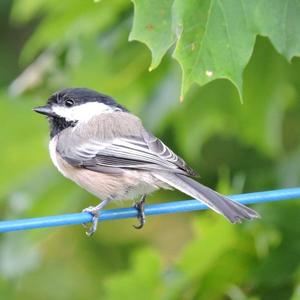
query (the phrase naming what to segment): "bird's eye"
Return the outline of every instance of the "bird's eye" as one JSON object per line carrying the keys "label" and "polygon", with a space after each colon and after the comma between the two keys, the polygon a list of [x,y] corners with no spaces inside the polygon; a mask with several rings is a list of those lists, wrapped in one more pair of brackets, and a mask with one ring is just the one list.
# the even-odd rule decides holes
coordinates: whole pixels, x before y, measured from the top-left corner
{"label": "bird's eye", "polygon": [[74,105],[74,100],[70,99],[66,99],[65,101],[65,105],[66,107],[70,107]]}

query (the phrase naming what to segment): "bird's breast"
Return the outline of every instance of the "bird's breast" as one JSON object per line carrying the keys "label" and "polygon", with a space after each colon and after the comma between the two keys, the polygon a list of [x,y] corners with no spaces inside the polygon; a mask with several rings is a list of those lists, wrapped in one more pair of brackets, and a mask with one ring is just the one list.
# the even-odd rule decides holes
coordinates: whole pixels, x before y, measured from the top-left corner
{"label": "bird's breast", "polygon": [[58,154],[56,148],[57,150],[57,142],[58,136],[54,136],[50,141],[49,145],[49,149],[50,157],[52,161],[55,166],[64,176],[69,178],[68,169],[63,163],[62,165],[61,159]]}

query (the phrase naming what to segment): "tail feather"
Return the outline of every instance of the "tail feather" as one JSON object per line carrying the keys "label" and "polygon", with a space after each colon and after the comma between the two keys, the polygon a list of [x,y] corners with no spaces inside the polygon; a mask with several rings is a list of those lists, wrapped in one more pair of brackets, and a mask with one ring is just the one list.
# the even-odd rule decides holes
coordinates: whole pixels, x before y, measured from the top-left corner
{"label": "tail feather", "polygon": [[218,213],[224,215],[230,222],[235,223],[241,222],[244,219],[249,219],[260,218],[260,215],[255,211],[244,205],[229,199],[223,196],[209,188],[199,183],[191,178],[181,174],[167,173],[155,173],[154,176],[160,180],[165,182],[171,186],[196,199],[202,201],[212,209]]}

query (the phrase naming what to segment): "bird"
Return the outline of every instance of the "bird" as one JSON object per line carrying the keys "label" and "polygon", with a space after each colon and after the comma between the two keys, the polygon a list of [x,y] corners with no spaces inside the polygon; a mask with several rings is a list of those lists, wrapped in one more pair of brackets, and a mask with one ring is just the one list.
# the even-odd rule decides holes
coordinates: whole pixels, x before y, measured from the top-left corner
{"label": "bird", "polygon": [[234,201],[205,186],[194,179],[198,175],[182,158],[177,155],[157,137],[143,126],[141,119],[128,110],[111,97],[96,91],[86,88],[66,88],[52,94],[47,101],[46,105],[33,108],[34,111],[47,117],[50,127],[50,136],[49,149],[51,160],[60,173],[100,199],[100,204],[83,209],[92,215],[92,224],[85,233],[90,236],[96,231],[99,217],[103,208],[110,202],[126,199],[134,199],[139,225],[134,225],[138,230],[145,225],[145,216],[144,207],[147,195],[159,189],[176,189],[204,203],[214,211],[222,215],[233,223],[240,223],[242,220],[260,218],[259,214],[254,210],[244,205]]}

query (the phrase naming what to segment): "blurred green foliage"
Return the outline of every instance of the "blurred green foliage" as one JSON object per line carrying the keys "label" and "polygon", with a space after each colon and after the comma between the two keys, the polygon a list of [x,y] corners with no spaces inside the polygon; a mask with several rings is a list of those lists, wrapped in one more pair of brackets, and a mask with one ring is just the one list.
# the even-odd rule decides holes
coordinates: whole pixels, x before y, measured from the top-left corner
{"label": "blurred green foliage", "polygon": [[[254,52],[243,74],[244,104],[240,104],[239,96],[234,86],[227,80],[216,80],[201,88],[194,86],[186,96],[183,104],[179,102],[181,81],[179,65],[168,55],[164,56],[160,65],[153,72],[147,72],[151,61],[150,51],[139,42],[127,42],[134,18],[132,4],[127,1],[115,0],[98,2],[74,0],[39,0],[5,0],[0,3],[1,24],[0,61],[0,92],[1,148],[0,194],[1,220],[74,212],[98,201],[62,176],[52,166],[47,152],[48,130],[46,121],[30,111],[33,106],[44,103],[49,95],[58,89],[69,86],[82,86],[92,88],[111,95],[143,119],[144,123],[193,166],[202,176],[201,181],[223,193],[239,193],[300,185],[300,59],[295,57],[290,63],[276,51],[267,38],[257,37]],[[13,233],[0,236],[0,299],[171,299],[230,299],[234,300],[255,299],[300,300],[300,201],[283,202],[256,206],[263,219],[234,226],[212,212],[201,212],[148,218],[145,229],[137,232],[131,226],[136,220],[126,220],[103,223],[93,238],[87,239],[81,226]],[[152,195],[149,200],[158,202],[186,198],[179,193],[164,191]],[[156,11],[149,7],[149,18]],[[168,5],[169,1],[162,1],[162,5]],[[122,206],[131,205],[125,201]]]}

